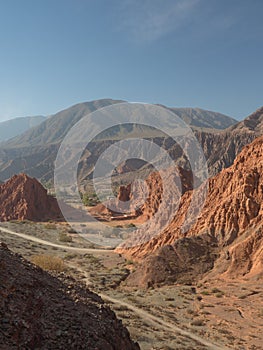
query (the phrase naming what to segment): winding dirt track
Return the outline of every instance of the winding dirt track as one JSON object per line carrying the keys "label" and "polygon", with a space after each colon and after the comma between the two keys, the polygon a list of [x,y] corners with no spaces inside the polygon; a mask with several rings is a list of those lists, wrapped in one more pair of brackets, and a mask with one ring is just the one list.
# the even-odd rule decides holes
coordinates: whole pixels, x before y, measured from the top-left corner
{"label": "winding dirt track", "polygon": [[95,252],[102,253],[108,253],[114,250],[110,249],[100,249],[84,248],[72,247],[64,245],[62,245],[43,240],[33,236],[22,233],[20,233],[4,228],[0,226],[0,231],[11,234],[12,235],[18,236],[27,240],[29,240],[43,245],[55,247],[72,251],[75,251],[81,253],[97,253]]}
{"label": "winding dirt track", "polygon": [[[126,307],[135,313],[142,319],[155,325],[155,326],[165,328],[166,330],[168,329],[173,332],[189,338],[203,345],[208,349],[215,350],[231,350],[223,346],[217,345],[206,340],[198,335],[186,330],[180,328],[171,323],[165,321],[140,308],[133,305],[124,301],[113,298],[103,293],[98,294],[105,300],[115,304],[124,306]],[[72,251],[83,253],[87,252],[92,253],[98,252],[101,253],[108,253],[113,251],[105,249],[80,248],[57,244],[37,238],[32,236],[17,232],[4,228],[0,226],[0,231],[23,238],[23,239],[32,241],[43,245],[50,246]],[[89,281],[87,272],[75,266],[73,267],[76,268],[84,274],[86,283],[90,282]]]}

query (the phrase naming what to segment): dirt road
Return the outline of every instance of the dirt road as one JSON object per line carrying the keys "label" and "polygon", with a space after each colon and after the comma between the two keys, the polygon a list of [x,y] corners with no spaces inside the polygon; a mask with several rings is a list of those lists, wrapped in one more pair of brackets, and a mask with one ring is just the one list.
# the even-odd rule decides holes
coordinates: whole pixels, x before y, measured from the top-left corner
{"label": "dirt road", "polygon": [[84,248],[72,247],[70,246],[57,244],[44,240],[38,238],[33,236],[22,233],[17,232],[4,228],[0,226],[0,231],[2,231],[6,233],[20,237],[27,240],[33,241],[33,242],[48,246],[56,247],[57,248],[64,249],[81,253],[108,253],[113,250],[109,249],[102,249]]}
{"label": "dirt road", "polygon": [[[181,328],[171,323],[167,322],[136,306],[125,301],[116,299],[109,296],[103,293],[98,294],[104,299],[114,304],[121,305],[126,307],[132,311],[145,321],[155,325],[155,326],[163,328],[168,329],[172,332],[176,333],[191,339],[203,345],[208,349],[215,350],[229,350],[228,348],[212,343],[196,334]],[[23,239],[32,241],[43,245],[55,247],[71,251],[75,251],[81,253],[89,252],[90,253],[97,253],[95,252],[104,253],[108,253],[113,251],[106,249],[102,249],[80,248],[57,244],[37,238],[32,236],[17,232],[4,228],[0,226],[0,231],[23,238]],[[79,267],[71,265],[76,269],[85,275],[85,281],[88,285],[89,281],[87,272]]]}

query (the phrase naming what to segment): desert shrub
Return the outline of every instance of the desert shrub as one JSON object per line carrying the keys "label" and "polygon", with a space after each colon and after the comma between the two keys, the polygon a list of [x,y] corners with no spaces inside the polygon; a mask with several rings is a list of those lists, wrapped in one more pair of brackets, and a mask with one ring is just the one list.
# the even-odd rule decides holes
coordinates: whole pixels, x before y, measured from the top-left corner
{"label": "desert shrub", "polygon": [[203,295],[210,295],[210,292],[208,291],[201,291],[200,293]]}
{"label": "desert shrub", "polygon": [[71,228],[70,228],[66,231],[71,234],[76,234],[77,232],[75,229]]}
{"label": "desert shrub", "polygon": [[30,260],[31,260],[32,263],[40,267],[45,270],[61,272],[65,270],[65,266],[63,261],[61,258],[54,256],[48,255],[42,254],[44,255],[38,255],[32,256]]}
{"label": "desert shrub", "polygon": [[25,219],[23,220],[17,219],[13,219],[9,221],[10,223],[21,224],[33,224],[33,222],[29,220]]}
{"label": "desert shrub", "polygon": [[191,323],[191,325],[196,326],[204,326],[204,321],[199,319],[195,319],[197,320],[193,320]]}
{"label": "desert shrub", "polygon": [[258,311],[258,316],[263,318],[263,308]]}
{"label": "desert shrub", "polygon": [[56,225],[53,223],[46,223],[44,226],[45,229],[56,229]]}
{"label": "desert shrub", "polygon": [[240,299],[244,299],[248,297],[248,294],[243,294],[238,297]]}
{"label": "desert shrub", "polygon": [[213,288],[212,291],[212,293],[223,293],[220,289],[216,288]]}
{"label": "desert shrub", "polygon": [[164,300],[167,301],[173,301],[176,299],[172,297],[165,297]]}
{"label": "desert shrub", "polygon": [[136,228],[136,225],[133,223],[129,223],[128,225],[127,223],[127,228]]}
{"label": "desert shrub", "polygon": [[68,236],[68,235],[64,233],[60,233],[59,236],[59,241],[66,243],[71,243],[73,241],[71,236]]}
{"label": "desert shrub", "polygon": [[82,201],[85,206],[94,206],[99,203],[99,200],[96,194],[97,193],[87,194],[89,193],[84,193],[83,195],[82,193],[81,199],[82,197]]}
{"label": "desert shrub", "polygon": [[134,261],[129,259],[127,260],[126,261],[126,265],[134,265]]}
{"label": "desert shrub", "polygon": [[125,305],[120,305],[122,304],[115,306],[115,309],[118,311],[127,311],[130,309]]}
{"label": "desert shrub", "polygon": [[218,298],[220,298],[224,296],[224,292],[218,292],[220,293],[216,293],[215,296]]}
{"label": "desert shrub", "polygon": [[79,256],[75,253],[67,253],[64,258],[66,260],[70,260],[75,258]]}
{"label": "desert shrub", "polygon": [[104,231],[101,233],[104,238],[111,238],[111,237],[113,233],[114,232],[108,231]]}

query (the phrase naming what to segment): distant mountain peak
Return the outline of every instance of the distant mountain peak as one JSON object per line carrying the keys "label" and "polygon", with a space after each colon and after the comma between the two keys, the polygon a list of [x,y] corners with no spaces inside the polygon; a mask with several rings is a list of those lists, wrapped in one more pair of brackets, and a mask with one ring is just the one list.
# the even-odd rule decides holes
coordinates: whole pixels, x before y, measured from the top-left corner
{"label": "distant mountain peak", "polygon": [[38,125],[43,122],[46,118],[46,117],[39,115],[40,116],[35,116],[19,117],[8,120],[1,122],[0,123],[0,142],[2,142],[12,138],[20,134],[21,134],[29,129]]}

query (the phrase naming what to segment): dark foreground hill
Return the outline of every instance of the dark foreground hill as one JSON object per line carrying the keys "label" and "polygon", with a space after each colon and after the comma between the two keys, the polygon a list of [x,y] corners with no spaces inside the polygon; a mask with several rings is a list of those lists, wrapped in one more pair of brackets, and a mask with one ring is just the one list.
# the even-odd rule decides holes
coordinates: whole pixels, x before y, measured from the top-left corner
{"label": "dark foreground hill", "polygon": [[0,350],[31,350],[42,349],[63,350],[67,349],[90,350],[139,350],[139,346],[132,341],[127,330],[108,307],[104,305],[102,299],[71,278],[61,274],[58,278],[51,275],[25,260],[20,256],[11,252],[4,244],[0,242]]}

